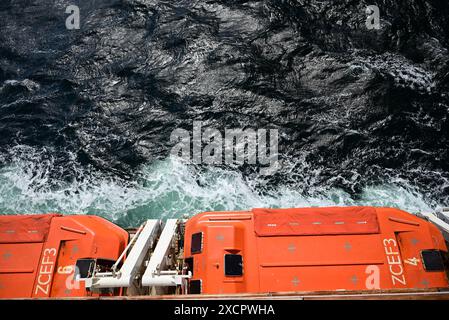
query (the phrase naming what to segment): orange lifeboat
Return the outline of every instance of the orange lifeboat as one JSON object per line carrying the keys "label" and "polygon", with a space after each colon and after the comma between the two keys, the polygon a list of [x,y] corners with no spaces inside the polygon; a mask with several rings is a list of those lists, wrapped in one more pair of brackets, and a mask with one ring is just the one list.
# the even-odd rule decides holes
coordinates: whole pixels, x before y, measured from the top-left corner
{"label": "orange lifeboat", "polygon": [[[80,259],[87,257],[97,259],[106,267],[117,259],[127,244],[128,238],[128,233],[110,222],[96,216],[64,216],[57,214],[48,214],[46,215],[32,215],[0,216],[0,298],[37,298],[60,297],[79,297],[92,295],[81,283],[74,280],[76,262]],[[118,292],[105,292],[103,294],[118,294]]]}
{"label": "orange lifeboat", "polygon": [[205,212],[186,220],[169,219],[166,223],[157,219],[148,220],[131,237],[125,230],[102,218],[95,216],[32,215],[0,216],[0,298],[100,297],[105,296],[132,296],[209,294],[222,295],[263,294],[288,294],[304,292],[357,292],[362,295],[371,292],[435,292],[440,291],[449,292],[447,244],[437,224],[447,230],[444,224],[434,223],[398,209],[366,207],[331,207],[326,208],[262,209],[233,212]]}
{"label": "orange lifeboat", "polygon": [[193,277],[190,281],[191,292],[214,294],[323,291],[380,290],[417,288],[424,289],[449,287],[446,271],[447,246],[441,233],[436,226],[407,212],[389,208],[355,207],[345,208],[335,207],[330,208],[278,209],[257,209],[241,212],[211,212],[198,215],[187,222],[186,227],[185,259],[191,266]]}

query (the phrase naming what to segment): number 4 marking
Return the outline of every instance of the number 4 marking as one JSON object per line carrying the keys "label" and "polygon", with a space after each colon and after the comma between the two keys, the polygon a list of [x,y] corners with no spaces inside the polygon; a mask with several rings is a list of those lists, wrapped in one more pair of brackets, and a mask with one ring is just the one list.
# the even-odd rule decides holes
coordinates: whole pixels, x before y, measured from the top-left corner
{"label": "number 4 marking", "polygon": [[408,264],[413,266],[417,266],[419,261],[420,261],[420,260],[414,257],[412,258],[410,258],[403,261]]}

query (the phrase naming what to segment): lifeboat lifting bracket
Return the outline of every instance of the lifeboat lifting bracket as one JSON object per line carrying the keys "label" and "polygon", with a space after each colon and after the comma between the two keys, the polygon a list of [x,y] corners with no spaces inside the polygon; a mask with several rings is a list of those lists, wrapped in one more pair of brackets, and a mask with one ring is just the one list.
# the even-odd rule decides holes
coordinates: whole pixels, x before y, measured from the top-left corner
{"label": "lifeboat lifting bracket", "polygon": [[[156,219],[151,219],[139,228],[136,234],[125,249],[113,267],[113,272],[96,272],[89,278],[78,280],[84,280],[86,288],[96,289],[109,288],[156,287],[162,287],[183,286],[186,280],[191,277],[191,274],[181,275],[175,270],[164,270],[167,266],[167,262],[169,259],[170,249],[177,234],[178,225],[181,221],[177,219],[168,219],[162,230],[162,220]],[[130,251],[119,271],[114,271],[119,263],[125,256],[128,251]],[[144,275],[140,273],[145,270]],[[146,257],[150,257],[148,261]],[[155,248],[152,253],[152,248]]]}

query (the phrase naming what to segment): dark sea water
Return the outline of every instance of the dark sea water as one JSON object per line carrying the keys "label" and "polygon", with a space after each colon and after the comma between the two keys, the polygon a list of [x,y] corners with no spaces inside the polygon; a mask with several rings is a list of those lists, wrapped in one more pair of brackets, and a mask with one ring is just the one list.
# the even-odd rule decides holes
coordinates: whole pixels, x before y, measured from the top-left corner
{"label": "dark sea water", "polygon": [[[393,206],[414,212],[432,210],[449,204],[449,2],[445,0],[374,0],[364,1],[334,0],[197,1],[123,0],[0,0],[0,212],[6,214],[51,212],[98,214],[125,226],[134,226],[151,217],[176,217],[208,210],[227,210],[267,207],[342,205],[368,205]],[[191,129],[194,120],[220,130],[227,128],[278,129],[281,169],[273,176],[261,176],[255,166],[217,166],[195,165],[169,156],[172,145],[169,135],[177,128]],[[380,7],[381,30],[367,30],[365,9],[369,4]],[[72,4],[79,6],[81,19],[80,30],[67,30],[65,8]]]}

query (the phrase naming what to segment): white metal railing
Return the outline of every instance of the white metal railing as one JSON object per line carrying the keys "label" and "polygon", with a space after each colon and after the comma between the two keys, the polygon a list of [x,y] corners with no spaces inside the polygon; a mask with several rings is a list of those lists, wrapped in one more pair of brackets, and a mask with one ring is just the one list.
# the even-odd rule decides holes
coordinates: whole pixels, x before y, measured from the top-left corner
{"label": "white metal railing", "polygon": [[[118,287],[129,288],[135,285],[145,287],[161,287],[184,286],[187,279],[191,277],[191,273],[184,275],[180,274],[179,270],[166,270],[173,242],[176,239],[179,221],[176,219],[168,219],[161,231],[162,220],[151,219],[140,227],[133,238],[112,267],[112,272],[94,273],[92,277],[84,280],[87,288],[114,288]],[[134,280],[140,278],[142,268],[146,269],[139,283]],[[117,271],[118,265],[124,259],[122,267]],[[145,268],[146,259],[149,255],[149,261]],[[128,257],[124,258],[129,250]],[[154,252],[150,251],[154,246]]]}
{"label": "white metal railing", "polygon": [[[139,233],[135,235],[133,245],[130,243],[120,257],[120,261],[131,247],[128,257],[125,260],[122,266],[117,273],[113,268],[113,272],[109,273],[97,273],[93,275],[93,277],[85,280],[86,287],[95,288],[130,287],[135,279],[138,271],[139,271],[150,248],[152,247],[160,229],[161,221],[153,219],[147,221]],[[118,263],[114,266],[117,267]]]}
{"label": "white metal railing", "polygon": [[445,236],[445,237],[449,238],[449,208],[443,208],[438,211],[433,213],[429,212],[421,212],[420,215],[424,217],[428,220],[434,224],[442,231]]}
{"label": "white metal railing", "polygon": [[158,242],[142,278],[142,286],[175,286],[182,285],[183,279],[191,277],[189,275],[179,275],[179,274],[164,270],[167,266],[167,258],[173,241],[176,234],[178,223],[178,219],[169,219],[166,223]]}

